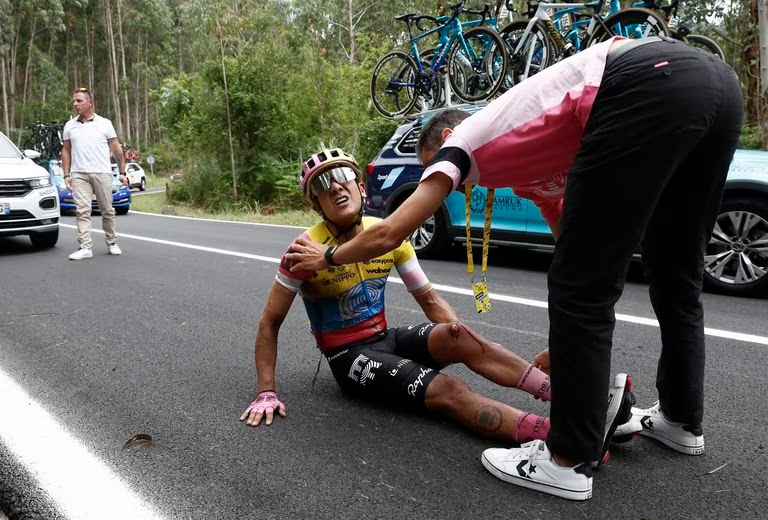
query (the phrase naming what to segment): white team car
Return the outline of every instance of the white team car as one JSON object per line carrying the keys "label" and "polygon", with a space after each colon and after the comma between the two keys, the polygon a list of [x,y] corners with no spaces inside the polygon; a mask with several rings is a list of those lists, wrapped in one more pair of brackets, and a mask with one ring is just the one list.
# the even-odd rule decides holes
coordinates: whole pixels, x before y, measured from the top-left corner
{"label": "white team car", "polygon": [[32,161],[41,155],[35,150],[20,151],[6,135],[0,132],[0,236],[28,235],[33,245],[39,248],[51,248],[58,242],[60,210],[57,188],[52,184],[48,171]]}
{"label": "white team car", "polygon": [[[147,188],[147,183],[146,174],[143,168],[137,163],[133,162],[129,162],[125,164],[129,187],[132,188],[137,188],[141,191],[145,191]],[[112,164],[113,173],[118,173],[118,164]]]}

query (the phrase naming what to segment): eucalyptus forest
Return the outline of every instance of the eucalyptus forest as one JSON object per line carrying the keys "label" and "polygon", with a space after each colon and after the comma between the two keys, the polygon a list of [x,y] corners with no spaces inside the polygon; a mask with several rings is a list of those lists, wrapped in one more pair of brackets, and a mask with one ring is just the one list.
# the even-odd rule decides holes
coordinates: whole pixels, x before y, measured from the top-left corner
{"label": "eucalyptus forest", "polygon": [[[214,209],[245,208],[277,201],[290,202],[300,161],[321,146],[339,146],[354,154],[364,166],[399,124],[380,117],[370,104],[369,83],[374,64],[387,52],[408,44],[404,25],[393,18],[412,11],[436,16],[448,11],[448,0],[0,0],[0,129],[21,146],[31,126],[39,122],[62,124],[72,116],[70,96],[74,88],[87,87],[93,92],[97,113],[112,119],[121,142],[155,158],[155,170],[163,175],[183,171],[188,201]],[[758,0],[685,0],[679,14],[690,28],[717,41],[742,81],[747,111],[742,147],[761,147]],[[510,19],[524,19],[526,2],[514,0]],[[468,0],[467,6],[481,8],[480,0]]]}

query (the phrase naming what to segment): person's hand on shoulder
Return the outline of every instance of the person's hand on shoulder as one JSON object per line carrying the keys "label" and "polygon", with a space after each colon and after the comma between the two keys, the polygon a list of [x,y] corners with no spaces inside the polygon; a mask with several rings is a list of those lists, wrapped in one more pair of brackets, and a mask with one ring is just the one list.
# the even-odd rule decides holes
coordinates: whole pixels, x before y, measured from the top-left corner
{"label": "person's hand on shoulder", "polygon": [[329,266],[326,260],[325,255],[328,245],[316,243],[303,237],[299,237],[289,246],[286,258],[295,262],[291,269],[292,272],[303,271],[303,270],[316,271],[327,269]]}
{"label": "person's hand on shoulder", "polygon": [[246,421],[246,424],[254,427],[258,426],[263,418],[266,417],[265,424],[269,426],[272,424],[275,410],[277,410],[279,415],[283,418],[287,416],[285,405],[278,399],[274,391],[263,391],[258,393],[257,398],[252,402],[241,416],[239,421]]}

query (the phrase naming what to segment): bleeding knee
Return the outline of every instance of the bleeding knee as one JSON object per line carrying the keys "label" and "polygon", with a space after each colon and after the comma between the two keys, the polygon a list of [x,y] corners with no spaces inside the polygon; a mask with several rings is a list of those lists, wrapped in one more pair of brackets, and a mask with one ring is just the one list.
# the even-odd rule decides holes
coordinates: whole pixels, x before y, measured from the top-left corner
{"label": "bleeding knee", "polygon": [[491,342],[474,331],[461,322],[457,321],[451,323],[449,326],[450,336],[463,344],[479,346],[484,353],[486,348],[489,348],[500,345],[499,344]]}

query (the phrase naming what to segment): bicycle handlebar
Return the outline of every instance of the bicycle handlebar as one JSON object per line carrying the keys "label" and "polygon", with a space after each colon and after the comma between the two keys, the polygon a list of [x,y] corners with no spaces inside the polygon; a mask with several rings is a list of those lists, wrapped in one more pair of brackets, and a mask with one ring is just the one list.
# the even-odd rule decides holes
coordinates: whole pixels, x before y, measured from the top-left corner
{"label": "bicycle handlebar", "polygon": [[419,20],[423,19],[435,22],[439,27],[448,25],[461,14],[465,0],[461,0],[460,2],[449,7],[452,11],[452,15],[448,19],[443,22],[433,17],[426,15],[420,15],[416,13],[409,13],[402,15],[398,15],[394,17],[397,20],[405,23],[410,36],[413,38],[411,26],[411,21],[415,22],[416,27],[422,31],[426,31],[419,24]]}
{"label": "bicycle handlebar", "polygon": [[422,20],[425,20],[429,22],[434,24],[435,26],[439,26],[442,22],[438,19],[432,16],[427,15],[413,16],[413,20],[417,28],[418,29],[423,32],[428,30],[428,28],[424,28],[421,24]]}

